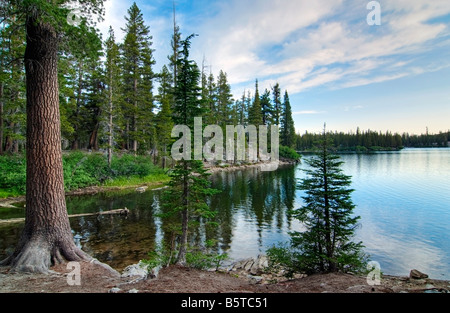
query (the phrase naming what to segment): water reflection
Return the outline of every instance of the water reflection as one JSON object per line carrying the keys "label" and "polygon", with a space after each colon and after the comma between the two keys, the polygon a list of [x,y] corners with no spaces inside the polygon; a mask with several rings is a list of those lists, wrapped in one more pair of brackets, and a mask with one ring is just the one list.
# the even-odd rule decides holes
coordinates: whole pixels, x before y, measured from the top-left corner
{"label": "water reflection", "polygon": [[[343,155],[343,172],[352,176],[353,200],[356,206],[355,214],[362,216],[356,239],[362,240],[373,260],[379,261],[385,274],[407,275],[412,268],[416,268],[436,278],[450,279],[450,186],[450,149],[418,149],[392,153],[381,153],[366,155]],[[288,212],[301,206],[302,191],[296,190],[297,180],[305,176],[302,170],[308,166],[304,163],[296,167],[281,168],[276,172],[260,172],[256,169],[219,173],[211,177],[214,188],[223,191],[211,199],[210,206],[218,211],[215,220],[219,226],[212,228],[199,219],[191,231],[192,244],[201,244],[210,239],[218,239],[216,251],[227,252],[232,259],[255,257],[273,244],[289,241],[289,231],[301,230],[301,226]],[[142,259],[162,241],[170,243],[173,238],[173,226],[169,220],[159,218],[156,213],[161,213],[161,189],[140,194],[133,191],[66,198],[69,214],[85,213],[127,208],[131,211],[127,217],[117,216],[95,216],[70,218],[75,240],[86,252],[120,270],[126,266]],[[6,257],[13,249],[19,238],[23,225],[0,225],[0,258]],[[24,208],[0,209],[0,219],[23,217]]]}

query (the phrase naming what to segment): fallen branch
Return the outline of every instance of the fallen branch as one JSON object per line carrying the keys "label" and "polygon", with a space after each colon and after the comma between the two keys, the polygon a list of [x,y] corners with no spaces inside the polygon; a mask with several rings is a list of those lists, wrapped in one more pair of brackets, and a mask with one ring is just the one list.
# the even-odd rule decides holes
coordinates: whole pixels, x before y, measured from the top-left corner
{"label": "fallen branch", "polygon": [[[79,214],[69,215],[69,218],[82,217],[92,216],[111,215],[117,215],[126,216],[128,215],[130,211],[126,208],[122,209],[120,209],[101,212]],[[25,221],[25,218],[12,218],[14,219],[0,220],[0,225],[5,224],[9,224],[20,223]]]}

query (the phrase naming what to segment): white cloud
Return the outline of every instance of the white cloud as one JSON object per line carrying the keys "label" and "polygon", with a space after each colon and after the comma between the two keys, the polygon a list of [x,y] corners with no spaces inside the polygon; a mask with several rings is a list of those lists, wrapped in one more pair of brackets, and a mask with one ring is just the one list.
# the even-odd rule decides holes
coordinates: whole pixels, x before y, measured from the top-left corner
{"label": "white cloud", "polygon": [[449,26],[443,23],[428,23],[429,20],[450,13],[450,1],[440,1],[411,0],[387,1],[382,3],[382,25],[369,27],[365,21],[368,11],[360,2],[351,0],[343,1],[257,1],[234,0],[220,5],[219,14],[201,23],[199,34],[201,56],[205,55],[216,70],[221,69],[227,72],[231,83],[252,85],[255,78],[260,78],[260,89],[268,88],[276,81],[292,94],[323,85],[330,85],[334,88],[345,88],[387,81],[427,71],[427,64],[413,64],[410,59],[433,49],[439,39],[450,34]]}

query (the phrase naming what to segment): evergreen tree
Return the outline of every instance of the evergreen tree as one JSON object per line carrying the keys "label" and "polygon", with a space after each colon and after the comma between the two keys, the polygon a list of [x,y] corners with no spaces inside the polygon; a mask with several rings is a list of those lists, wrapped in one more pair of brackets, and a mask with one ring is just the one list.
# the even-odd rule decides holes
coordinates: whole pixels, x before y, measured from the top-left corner
{"label": "evergreen tree", "polygon": [[221,70],[217,80],[217,109],[218,125],[222,127],[224,133],[225,133],[226,125],[230,125],[232,114],[232,106],[234,101],[232,98],[231,87],[228,83],[227,74]]}
{"label": "evergreen tree", "polygon": [[205,67],[203,67],[202,76],[202,88],[201,86],[202,93],[201,97],[202,101],[202,106],[204,113],[204,122],[209,125],[213,125],[217,124],[218,116],[217,118],[216,97],[216,86],[212,72],[208,77],[205,72]]}
{"label": "evergreen tree", "polygon": [[100,36],[97,30],[90,26],[86,22],[82,22],[80,26],[69,29],[67,35],[69,39],[66,43],[66,50],[59,63],[68,71],[61,81],[63,95],[68,98],[63,110],[64,114],[63,118],[70,126],[62,131],[69,130],[69,132],[63,132],[67,137],[71,144],[71,148],[74,150],[89,146],[90,137],[97,127],[99,108],[99,104],[96,98],[101,91],[99,89],[100,61],[102,54],[102,44]]}
{"label": "evergreen tree", "polygon": [[108,164],[111,166],[113,151],[114,153],[116,128],[118,128],[120,117],[120,89],[121,85],[120,83],[121,79],[120,64],[120,52],[118,44],[116,43],[114,31],[110,26],[109,35],[105,43],[106,52],[105,71],[107,106],[103,109],[106,113],[105,119],[106,125]]}
{"label": "evergreen tree", "polygon": [[295,126],[294,121],[292,115],[292,111],[289,98],[287,90],[285,93],[283,107],[283,111],[281,121],[281,144],[288,147],[293,148],[295,144]]}
{"label": "evergreen tree", "polygon": [[25,52],[25,31],[21,24],[21,20],[18,16],[17,12],[14,12],[14,7],[9,8],[4,8],[12,10],[2,20],[0,31],[0,63],[1,67],[0,72],[0,156],[4,152],[16,153],[19,152],[19,146],[23,145],[25,138],[26,116],[25,101],[25,74],[23,60],[23,56]]}
{"label": "evergreen tree", "polygon": [[152,45],[149,27],[145,25],[142,13],[135,2],[128,11],[127,22],[125,29],[126,34],[122,48],[122,53],[124,88],[124,112],[126,120],[126,126],[127,148],[137,153],[140,144],[142,149],[151,149],[154,142],[153,113],[153,96],[152,92],[154,75],[151,67],[154,65]]}
{"label": "evergreen tree", "polygon": [[297,256],[300,269],[309,273],[320,272],[355,271],[360,270],[364,264],[364,258],[362,252],[362,242],[356,243],[352,241],[359,218],[353,215],[354,205],[351,199],[351,194],[354,190],[350,189],[351,177],[344,175],[340,167],[343,162],[339,161],[340,157],[331,154],[329,150],[332,144],[325,130],[318,145],[317,156],[307,162],[312,168],[306,171],[308,177],[302,180],[299,189],[305,191],[304,206],[295,212],[295,218],[306,226],[306,232],[292,232],[292,244],[299,252]]}
{"label": "evergreen tree", "polygon": [[273,123],[276,125],[280,125],[280,118],[282,114],[281,92],[281,91],[279,83],[276,83],[272,90],[273,94],[273,109],[272,113],[273,119]]}
{"label": "evergreen tree", "polygon": [[261,107],[262,111],[263,125],[271,125],[273,122],[272,116],[273,112],[273,109],[270,97],[270,91],[266,89],[264,93],[261,97]]}
{"label": "evergreen tree", "polygon": [[246,108],[247,104],[247,100],[246,91],[244,90],[243,94],[241,98],[241,99],[236,102],[237,118],[239,126],[240,125],[247,125],[247,121],[248,111]]}
{"label": "evergreen tree", "polygon": [[[181,235],[177,260],[177,264],[186,265],[186,256],[188,245],[189,223],[195,216],[199,216],[207,218],[212,217],[214,213],[208,206],[205,199],[217,191],[209,188],[210,183],[207,179],[208,174],[203,167],[203,161],[181,160],[177,164],[172,172],[165,203],[166,208],[170,210],[169,215],[179,215],[181,220]],[[202,116],[201,97],[201,91],[199,87],[200,79],[200,72],[196,63],[189,59],[190,40],[195,36],[191,35],[181,43],[183,48],[179,54],[180,58],[177,63],[178,72],[177,81],[175,92],[175,100],[174,122],[178,125],[186,125],[192,130],[194,126],[194,118]]]}
{"label": "evergreen tree", "polygon": [[[27,151],[27,168],[25,225],[21,237],[14,253],[1,263],[12,266],[14,270],[30,272],[48,272],[50,265],[68,261],[92,260],[89,256],[78,248],[74,242],[67,213],[65,198],[61,143],[61,129],[59,105],[58,66],[58,52],[60,48],[60,41],[72,26],[67,24],[67,17],[69,10],[61,7],[66,1],[55,2],[42,0],[34,1],[4,1],[6,5],[20,12],[23,18],[20,24],[26,28],[25,70],[26,75],[27,121],[26,147]],[[83,1],[85,11],[94,14],[103,14],[103,1]],[[5,18],[1,9],[0,14],[0,21]]]}
{"label": "evergreen tree", "polygon": [[254,100],[252,105],[249,111],[248,123],[257,127],[257,128],[261,125],[263,125],[263,121],[261,105],[261,101],[259,91],[258,80],[256,80],[255,93]]}
{"label": "evergreen tree", "polygon": [[177,62],[178,73],[175,91],[175,98],[174,123],[178,125],[185,125],[194,130],[194,118],[203,116],[203,111],[201,103],[201,88],[199,87],[200,79],[200,71],[196,63],[189,59],[190,41],[195,35],[191,35],[182,42],[182,49],[179,53],[179,59]]}
{"label": "evergreen tree", "polygon": [[158,130],[157,134],[158,150],[160,151],[162,158],[162,167],[166,169],[167,159],[169,156],[169,147],[172,141],[171,134],[172,129],[174,125],[172,118],[172,112],[171,105],[173,98],[172,88],[171,85],[172,77],[166,65],[164,65],[160,75],[159,76],[160,87],[159,88],[159,93],[156,98],[160,105],[159,107],[159,111],[156,118],[156,127]]}
{"label": "evergreen tree", "polygon": [[[172,73],[172,86],[175,91],[178,79],[178,67],[180,56],[179,58],[179,53],[182,49],[181,42],[182,42],[180,29],[176,22],[175,2],[174,4],[173,11],[173,33],[171,43],[172,54],[168,56],[169,64],[169,68]],[[175,98],[173,98],[172,105],[172,109],[175,104]],[[175,95],[172,96],[175,97]]]}

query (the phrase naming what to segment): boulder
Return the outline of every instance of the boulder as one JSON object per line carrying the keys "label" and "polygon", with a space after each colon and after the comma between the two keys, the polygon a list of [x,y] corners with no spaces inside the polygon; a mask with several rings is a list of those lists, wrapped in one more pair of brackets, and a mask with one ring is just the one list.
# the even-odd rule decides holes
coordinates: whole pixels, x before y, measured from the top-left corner
{"label": "boulder", "polygon": [[428,275],[421,272],[415,269],[411,270],[410,274],[410,278],[413,279],[425,279],[429,277]]}
{"label": "boulder", "polygon": [[141,261],[137,264],[131,265],[125,268],[122,274],[122,277],[126,278],[127,277],[131,277],[141,279],[146,279],[149,273],[148,270],[148,266],[144,264]]}
{"label": "boulder", "polygon": [[267,256],[261,255],[259,255],[257,259],[254,261],[252,266],[250,270],[250,273],[253,275],[261,275],[265,270],[268,266],[268,260]]}

